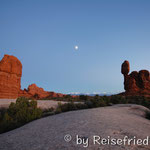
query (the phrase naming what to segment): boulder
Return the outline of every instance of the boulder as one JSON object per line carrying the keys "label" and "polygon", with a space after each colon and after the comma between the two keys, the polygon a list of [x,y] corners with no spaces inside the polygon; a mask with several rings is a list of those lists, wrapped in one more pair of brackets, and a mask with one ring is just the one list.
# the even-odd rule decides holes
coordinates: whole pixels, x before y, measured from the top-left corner
{"label": "boulder", "polygon": [[121,70],[122,74],[127,75],[128,75],[128,74],[130,70],[130,66],[128,61],[127,60],[123,62],[125,63],[122,64]]}

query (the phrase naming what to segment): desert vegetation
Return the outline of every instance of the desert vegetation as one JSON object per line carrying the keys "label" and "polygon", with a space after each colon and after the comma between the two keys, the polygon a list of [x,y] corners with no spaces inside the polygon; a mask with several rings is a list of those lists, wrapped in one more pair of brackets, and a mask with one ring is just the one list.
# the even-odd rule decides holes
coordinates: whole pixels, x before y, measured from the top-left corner
{"label": "desert vegetation", "polygon": [[[67,95],[67,96],[59,98],[59,101],[66,101],[70,103],[61,104],[63,103],[59,102],[57,107],[55,111],[53,108],[52,108],[43,111],[43,117],[50,115],[52,115],[64,112],[75,110],[86,109],[100,107],[111,106],[117,104],[135,104],[144,106],[150,109],[150,99],[149,97],[139,96],[123,96],[119,95],[105,96],[101,96],[97,95],[93,96],[82,95],[75,97],[73,97],[69,95]],[[146,116],[146,118],[150,118],[150,117],[148,117],[150,113],[148,111]],[[75,102],[83,102],[81,103],[73,103]],[[55,99],[54,97],[53,99]]]}
{"label": "desert vegetation", "polygon": [[[67,101],[68,103],[63,104],[60,102],[58,102],[58,105],[56,109],[52,108],[46,109],[47,110],[42,110],[39,108],[37,108],[37,101],[35,100],[30,100],[24,97],[21,97],[16,100],[16,103],[11,103],[8,109],[4,108],[0,108],[0,133],[6,132],[21,126],[29,122],[39,118],[57,114],[64,112],[75,110],[85,109],[92,108],[100,107],[111,106],[115,104],[136,104],[144,106],[150,109],[150,98],[146,97],[134,96],[122,96],[118,95],[106,96],[101,96],[97,95],[93,96],[82,95],[75,97],[69,96],[71,95],[67,95],[59,98],[59,101]],[[150,112],[146,112],[146,118],[150,120]],[[80,103],[73,103],[77,101]]]}
{"label": "desert vegetation", "polygon": [[1,107],[0,114],[0,133],[2,133],[13,129],[21,126],[33,120],[40,118],[42,115],[42,110],[38,108],[37,107],[37,102],[33,100],[29,101],[29,100],[23,97],[21,97],[16,100],[16,103],[11,103],[8,109],[2,108]]}
{"label": "desert vegetation", "polygon": [[146,114],[146,118],[150,120],[150,111],[147,111]]}
{"label": "desert vegetation", "polygon": [[[139,96],[123,96],[119,95],[105,96],[101,96],[97,95],[93,96],[82,95],[75,97],[70,96],[72,95],[65,95],[67,96],[57,98],[53,98],[53,100],[64,101],[70,102],[68,103],[63,104],[60,102],[58,102],[58,105],[56,109],[51,108],[46,110],[43,110],[43,114],[42,115],[43,117],[60,113],[75,110],[86,109],[100,107],[111,106],[117,104],[136,104],[144,106],[150,109],[150,99],[149,97]],[[146,118],[150,118],[149,115],[148,111],[146,114]],[[73,103],[75,102],[82,102],[80,103]]]}

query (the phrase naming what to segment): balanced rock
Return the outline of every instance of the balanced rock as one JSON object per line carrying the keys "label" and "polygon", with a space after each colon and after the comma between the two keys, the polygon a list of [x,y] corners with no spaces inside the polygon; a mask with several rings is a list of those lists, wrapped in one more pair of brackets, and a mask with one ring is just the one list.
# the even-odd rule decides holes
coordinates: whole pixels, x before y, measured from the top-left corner
{"label": "balanced rock", "polygon": [[136,71],[134,71],[129,74],[130,68],[129,63],[128,61],[124,61],[124,62],[121,67],[121,72],[124,76],[124,83],[125,95],[130,95],[134,96],[132,95],[146,96],[150,96],[150,74],[148,70],[142,70],[138,72]]}
{"label": "balanced rock", "polygon": [[124,61],[123,65],[122,63],[121,72],[122,74],[127,75],[128,74],[130,70],[130,66],[128,61],[126,61],[128,60]]}

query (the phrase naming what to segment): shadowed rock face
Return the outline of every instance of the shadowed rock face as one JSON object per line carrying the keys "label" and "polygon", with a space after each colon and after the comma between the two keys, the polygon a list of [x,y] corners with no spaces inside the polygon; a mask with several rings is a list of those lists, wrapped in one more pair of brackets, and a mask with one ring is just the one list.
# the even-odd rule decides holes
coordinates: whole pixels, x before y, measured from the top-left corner
{"label": "shadowed rock face", "polygon": [[[117,145],[108,144],[104,145],[104,144],[99,145],[98,143],[94,144],[93,139],[94,134],[103,138],[107,138],[108,136],[115,139],[123,139],[126,135],[130,140],[134,136],[138,138],[143,140],[149,135],[150,131],[150,121],[144,118],[145,114],[145,111],[148,111],[148,109],[142,106],[138,105],[126,104],[121,105],[117,105],[106,107],[96,108],[77,111],[72,111],[56,115],[45,117],[31,122],[23,126],[12,131],[6,133],[0,134],[0,149],[3,150],[54,150],[112,150],[150,150],[150,144],[144,145],[133,144],[133,141],[131,145],[127,144],[123,145],[115,144]],[[77,145],[76,140],[77,135],[84,138],[85,137],[89,139],[89,143],[87,148],[83,147],[83,144]],[[72,136],[72,140],[69,142],[64,142],[64,137],[68,132]]]}
{"label": "shadowed rock face", "polygon": [[130,69],[129,64],[129,62],[128,61],[124,61],[124,63],[123,63],[121,68],[121,72],[124,76],[124,84],[125,94],[128,95],[137,95],[150,96],[150,75],[149,71],[145,70],[142,70],[138,72],[136,71],[134,71],[129,74]]}
{"label": "shadowed rock face", "polygon": [[21,87],[21,83],[22,69],[22,65],[20,61],[15,57],[14,56],[4,55],[3,59],[0,62],[0,98],[17,98]]}
{"label": "shadowed rock face", "polygon": [[16,57],[8,55],[4,55],[3,59],[0,62],[0,98],[3,99],[14,99],[19,97],[22,96],[26,97],[31,98],[39,99],[47,97],[63,97],[64,95],[60,93],[59,93],[44,91],[44,89],[39,87],[35,84],[33,84],[29,85],[28,89],[21,90],[21,83],[22,69],[22,65],[21,63]]}

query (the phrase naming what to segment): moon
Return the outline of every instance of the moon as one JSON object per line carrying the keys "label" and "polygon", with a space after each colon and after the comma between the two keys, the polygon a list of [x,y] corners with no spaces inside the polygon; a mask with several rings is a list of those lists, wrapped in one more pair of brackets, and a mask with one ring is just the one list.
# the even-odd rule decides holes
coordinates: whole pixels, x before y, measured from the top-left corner
{"label": "moon", "polygon": [[79,47],[77,45],[73,47],[75,48],[73,49],[78,50]]}

